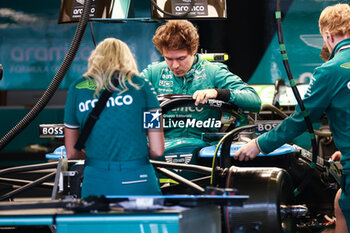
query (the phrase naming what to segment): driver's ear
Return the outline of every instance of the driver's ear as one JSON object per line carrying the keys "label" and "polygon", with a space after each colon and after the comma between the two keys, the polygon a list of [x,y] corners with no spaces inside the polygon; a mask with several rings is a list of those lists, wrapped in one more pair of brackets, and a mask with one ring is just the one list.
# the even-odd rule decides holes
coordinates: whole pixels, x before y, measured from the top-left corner
{"label": "driver's ear", "polygon": [[326,29],[325,34],[326,38],[328,42],[333,43],[334,42],[334,38],[332,34],[327,30]]}
{"label": "driver's ear", "polygon": [[334,43],[335,40],[333,35],[329,34],[327,37],[328,40],[332,43]]}

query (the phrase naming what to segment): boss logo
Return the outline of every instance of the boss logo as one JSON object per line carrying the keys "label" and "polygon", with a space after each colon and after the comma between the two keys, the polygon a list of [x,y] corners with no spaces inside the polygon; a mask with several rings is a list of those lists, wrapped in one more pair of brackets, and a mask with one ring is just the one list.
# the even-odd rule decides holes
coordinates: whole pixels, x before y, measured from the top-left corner
{"label": "boss logo", "polygon": [[39,127],[39,133],[40,137],[64,137],[64,125],[62,124],[41,124]]}
{"label": "boss logo", "polygon": [[270,131],[275,127],[279,125],[282,121],[280,120],[263,120],[259,121],[256,121],[255,123],[257,126],[257,131],[260,132],[265,132]]}
{"label": "boss logo", "polygon": [[277,123],[274,123],[270,124],[259,124],[258,127],[258,131],[269,131],[271,130],[278,125]]}

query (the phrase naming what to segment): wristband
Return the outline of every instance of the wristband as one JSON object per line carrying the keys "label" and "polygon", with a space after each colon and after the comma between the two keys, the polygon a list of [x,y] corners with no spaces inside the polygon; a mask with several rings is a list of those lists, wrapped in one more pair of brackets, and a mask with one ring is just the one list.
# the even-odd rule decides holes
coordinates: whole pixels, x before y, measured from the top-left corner
{"label": "wristband", "polygon": [[220,100],[226,102],[228,102],[230,100],[230,96],[231,94],[229,89],[221,89],[215,88],[216,92],[217,90],[217,95],[216,100]]}

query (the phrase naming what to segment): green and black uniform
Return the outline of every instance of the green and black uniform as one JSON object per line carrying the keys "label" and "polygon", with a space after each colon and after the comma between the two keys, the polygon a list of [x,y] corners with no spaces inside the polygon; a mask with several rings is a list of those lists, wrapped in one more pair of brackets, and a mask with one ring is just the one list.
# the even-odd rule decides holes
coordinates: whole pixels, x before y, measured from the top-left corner
{"label": "green and black uniform", "polygon": [[[149,149],[147,143],[147,132],[143,127],[143,117],[144,111],[161,108],[152,87],[140,77],[134,76],[132,81],[142,89],[137,90],[126,82],[126,86],[130,89],[118,95],[117,91],[112,94],[90,134],[85,144],[86,158],[84,174],[84,178],[82,186],[82,197],[86,197],[90,195],[157,195],[161,194],[157,178],[153,167],[149,161]],[[95,92],[95,84],[93,80],[89,80],[81,77],[70,86],[66,102],[64,119],[65,127],[72,129],[81,129],[84,125],[93,107],[95,106],[97,99],[93,96]]]}
{"label": "green and black uniform", "polygon": [[[312,121],[318,120],[324,112],[326,113],[336,146],[340,151],[342,156],[340,161],[343,167],[343,178],[345,182],[345,188],[343,185],[343,194],[339,203],[343,211],[350,211],[350,182],[349,178],[350,170],[350,37],[338,43],[332,52],[329,61],[325,63],[320,67],[316,68],[303,101]],[[258,138],[258,145],[263,153],[268,153],[288,142],[305,131],[307,127],[306,126],[303,115],[298,106],[295,113],[283,121],[280,125],[269,132],[262,135]],[[348,226],[350,226],[350,214],[347,215]]]}
{"label": "green and black uniform", "polygon": [[[255,112],[259,112],[261,105],[261,101],[255,90],[242,81],[240,77],[231,73],[225,64],[214,62],[210,62],[201,58],[197,53],[194,63],[189,71],[182,77],[176,77],[168,67],[165,61],[151,64],[143,71],[141,75],[151,82],[154,87],[157,94],[176,94],[193,95],[195,91],[215,88],[229,90],[227,101],[240,107],[244,110]],[[220,119],[220,113],[214,110],[206,109],[199,107],[183,107],[171,112],[164,116],[164,129],[166,138],[177,138],[182,137],[197,138],[201,137],[202,132],[218,132],[217,124]],[[179,119],[185,123],[182,128],[179,124]],[[199,121],[203,122],[203,124],[195,124]],[[188,119],[196,119],[194,122]]]}

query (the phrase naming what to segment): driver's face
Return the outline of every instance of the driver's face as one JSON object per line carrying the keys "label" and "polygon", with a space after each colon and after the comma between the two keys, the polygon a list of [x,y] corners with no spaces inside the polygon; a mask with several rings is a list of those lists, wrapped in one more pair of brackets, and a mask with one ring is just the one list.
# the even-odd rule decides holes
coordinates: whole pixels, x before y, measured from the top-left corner
{"label": "driver's face", "polygon": [[171,71],[173,72],[176,77],[181,77],[185,75],[190,69],[191,68],[195,58],[195,54],[190,54],[186,49],[176,50],[168,50],[164,48],[163,49],[163,57],[164,57],[167,64]]}

